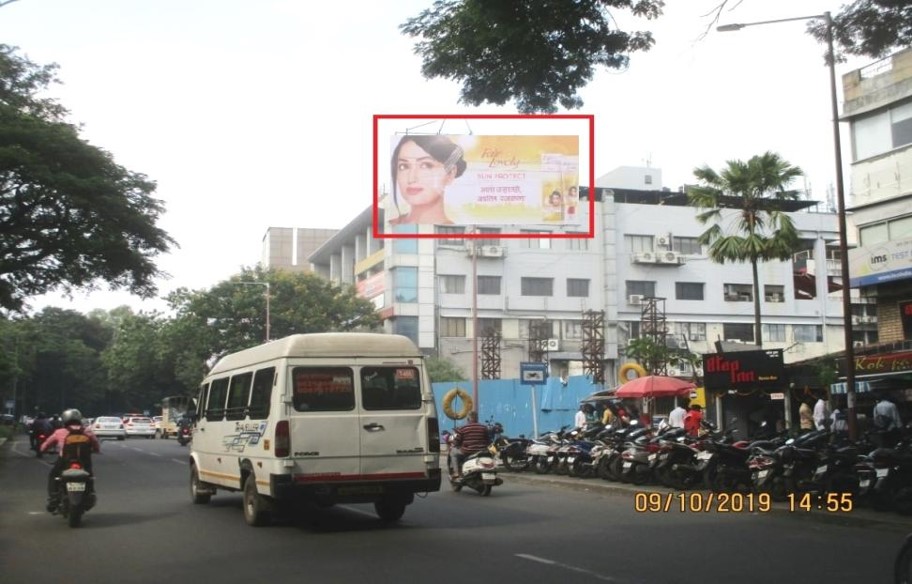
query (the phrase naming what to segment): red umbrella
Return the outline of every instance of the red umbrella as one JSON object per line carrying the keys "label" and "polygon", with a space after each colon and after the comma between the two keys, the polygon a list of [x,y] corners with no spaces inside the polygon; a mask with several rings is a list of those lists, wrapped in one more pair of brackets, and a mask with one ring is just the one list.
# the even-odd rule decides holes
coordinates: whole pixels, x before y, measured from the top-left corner
{"label": "red umbrella", "polygon": [[672,377],[660,376],[644,376],[632,380],[625,383],[618,388],[614,395],[620,398],[631,398],[684,396],[689,395],[691,390],[695,388],[695,384]]}

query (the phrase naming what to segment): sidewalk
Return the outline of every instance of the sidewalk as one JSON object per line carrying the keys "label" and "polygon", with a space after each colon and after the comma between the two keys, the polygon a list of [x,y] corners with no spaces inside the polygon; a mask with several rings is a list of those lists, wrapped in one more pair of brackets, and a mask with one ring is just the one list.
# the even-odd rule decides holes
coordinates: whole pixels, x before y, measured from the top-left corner
{"label": "sidewalk", "polygon": [[[636,504],[637,493],[648,494],[640,497],[639,504],[645,504],[649,493],[657,493],[649,501],[680,512],[683,505],[687,512],[700,512],[691,509],[701,506],[711,508],[711,512],[719,512],[719,507],[730,495],[721,501],[718,495],[705,490],[676,491],[660,485],[650,484],[639,486],[593,478],[585,479],[552,474],[537,474],[531,470],[523,472],[511,472],[499,466],[499,475],[504,481],[504,488],[512,482],[517,483],[570,489],[598,494],[629,497],[631,506]],[[830,513],[816,508],[816,500],[809,512],[801,509],[790,510],[787,503],[772,503],[768,513],[803,520],[809,519],[823,523],[859,527],[868,527],[912,534],[912,516],[904,516],[892,511],[879,512],[869,508],[854,508],[850,511]],[[446,469],[446,459],[441,458],[442,468]]]}

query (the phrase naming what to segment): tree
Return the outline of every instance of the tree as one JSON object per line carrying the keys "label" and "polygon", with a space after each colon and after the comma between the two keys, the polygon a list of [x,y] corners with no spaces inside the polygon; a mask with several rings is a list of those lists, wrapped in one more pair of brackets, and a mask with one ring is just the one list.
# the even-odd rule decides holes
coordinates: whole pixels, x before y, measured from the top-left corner
{"label": "tree", "polygon": [[426,361],[426,365],[430,379],[432,383],[452,381],[464,381],[466,378],[462,371],[453,363],[445,358],[435,357],[429,357]]}
{"label": "tree", "polygon": [[[707,210],[698,214],[697,218],[702,224],[715,223],[697,238],[700,244],[709,246],[709,256],[712,261],[722,264],[729,262],[749,262],[752,268],[755,329],[758,346],[762,346],[758,261],[791,260],[793,254],[799,251],[800,242],[792,220],[782,209],[782,202],[798,200],[799,191],[785,189],[792,181],[803,174],[801,169],[786,162],[778,154],[767,152],[746,161],[729,161],[726,168],[719,173],[707,166],[695,169],[694,173],[701,185],[688,188],[688,195],[691,205]],[[729,231],[725,231],[719,222],[732,220]]]}
{"label": "tree", "polygon": [[356,296],[353,286],[334,284],[315,275],[266,270],[259,268],[243,268],[241,273],[204,291],[192,291],[181,289],[169,295],[168,301],[178,316],[172,326],[186,338],[193,340],[196,345],[185,348],[193,361],[200,365],[231,352],[254,346],[264,341],[266,325],[266,288],[257,284],[269,284],[269,290],[271,335],[273,339],[299,333],[364,330],[369,330],[379,325],[380,321],[372,304]]}
{"label": "tree", "polygon": [[426,78],[443,77],[463,83],[460,101],[474,106],[487,102],[500,105],[515,99],[520,112],[554,112],[558,103],[568,109],[581,107],[583,103],[577,92],[591,80],[598,66],[620,69],[627,66],[630,52],[649,50],[654,42],[650,32],[625,32],[618,28],[611,15],[611,9],[627,9],[637,16],[653,19],[661,14],[662,0],[530,0],[504,2],[492,2],[484,0],[439,0],[418,16],[410,19],[399,28],[406,34],[419,40],[414,51],[423,58],[422,72]]}
{"label": "tree", "polygon": [[15,54],[16,49],[0,43],[0,231],[5,235],[0,241],[0,309],[21,310],[28,297],[57,289],[94,288],[103,280],[112,289],[126,288],[146,298],[157,291],[153,281],[160,274],[152,258],[169,250],[174,241],[155,224],[164,209],[162,203],[151,196],[156,186],[144,176],[117,165],[110,154],[81,139],[76,127],[63,121],[67,111],[51,99],[38,97],[55,79],[56,66],[39,66]]}
{"label": "tree", "polygon": [[[520,112],[555,112],[558,104],[568,109],[579,108],[583,103],[577,92],[591,80],[599,66],[621,70],[629,64],[629,53],[648,50],[656,42],[650,32],[625,32],[617,27],[611,13],[613,9],[630,10],[633,15],[651,20],[660,17],[665,4],[664,0],[519,0],[508,2],[491,2],[483,0],[437,0],[433,5],[400,26],[401,31],[417,40],[414,51],[422,58],[422,72],[425,77],[452,79],[462,84],[460,101],[474,106],[487,102],[500,106],[514,99]],[[833,15],[835,44],[847,53],[879,57],[891,48],[909,46],[912,42],[912,6],[900,0],[855,0]],[[809,33],[825,43],[825,25],[817,21],[809,24]],[[722,0],[711,13],[711,28],[730,0]]]}

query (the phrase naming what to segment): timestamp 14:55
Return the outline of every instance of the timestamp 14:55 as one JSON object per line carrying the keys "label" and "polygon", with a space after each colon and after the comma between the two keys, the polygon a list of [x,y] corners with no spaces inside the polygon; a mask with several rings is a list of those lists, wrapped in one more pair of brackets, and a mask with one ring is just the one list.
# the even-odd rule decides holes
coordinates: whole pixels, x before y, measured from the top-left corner
{"label": "timestamp 14:55", "polygon": [[789,493],[787,496],[787,504],[789,512],[809,512],[816,510],[831,513],[847,513],[853,511],[853,502],[852,493],[846,493],[833,492],[824,494],[810,493]]}

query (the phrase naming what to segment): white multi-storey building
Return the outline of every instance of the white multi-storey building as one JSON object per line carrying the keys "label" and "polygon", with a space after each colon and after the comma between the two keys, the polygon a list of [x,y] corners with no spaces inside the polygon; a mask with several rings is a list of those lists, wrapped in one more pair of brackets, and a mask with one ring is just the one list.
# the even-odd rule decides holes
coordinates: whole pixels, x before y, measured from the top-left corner
{"label": "white multi-storey building", "polygon": [[[491,238],[482,240],[462,239],[465,227],[436,226],[436,233],[452,234],[450,239],[374,239],[369,208],[310,256],[315,272],[338,282],[351,283],[378,307],[388,331],[409,335],[424,351],[453,360],[464,372],[471,372],[476,352],[473,310],[476,306],[479,332],[491,327],[501,332],[500,377],[517,378],[520,362],[529,360],[530,327],[545,321],[547,329],[545,349],[553,375],[582,374],[581,342],[584,311],[605,311],[605,379],[614,381],[628,340],[640,336],[643,298],[658,298],[667,328],[667,343],[698,353],[713,352],[715,340],[755,343],[751,264],[715,264],[695,240],[709,226],[700,224],[684,193],[663,189],[659,169],[626,167],[599,179],[594,202],[596,237],[583,239],[539,239],[555,226],[527,227],[530,239],[499,239],[497,228],[479,228]],[[760,264],[764,348],[783,348],[786,362],[802,360],[842,349],[843,320],[836,255],[838,237],[836,215],[817,211],[815,202],[797,202],[790,213],[807,248],[792,261]],[[395,232],[432,233],[435,226],[402,225]],[[584,205],[582,225],[588,225],[588,205]],[[675,373],[688,375],[686,368]]]}

